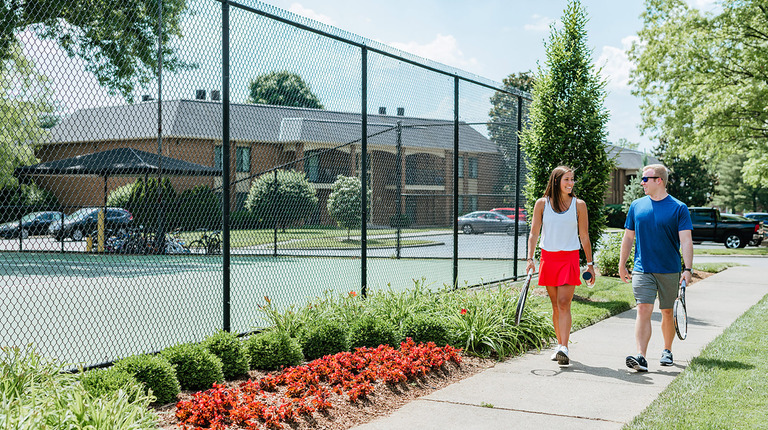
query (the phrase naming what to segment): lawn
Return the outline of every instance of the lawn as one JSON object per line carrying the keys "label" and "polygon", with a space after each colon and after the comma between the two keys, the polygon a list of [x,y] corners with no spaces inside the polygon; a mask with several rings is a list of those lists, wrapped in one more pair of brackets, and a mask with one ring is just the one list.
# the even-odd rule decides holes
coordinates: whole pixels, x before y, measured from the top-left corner
{"label": "lawn", "polygon": [[[293,228],[284,230],[277,229],[277,245],[283,247],[290,244],[290,248],[359,248],[359,231],[353,231],[349,232],[345,229],[329,228]],[[274,229],[243,229],[231,231],[231,244],[233,248],[239,248],[271,244],[275,242]],[[396,229],[391,229],[368,230],[368,246],[396,246]],[[401,233],[402,237],[416,233],[423,233],[433,231],[441,231],[448,235],[451,231],[447,230],[420,229],[402,229]],[[184,232],[178,236],[187,244],[202,237],[200,232]],[[435,242],[426,239],[417,240],[413,239],[402,239],[400,244],[405,245],[427,244]],[[346,241],[349,234],[350,241]],[[356,244],[351,242],[357,240]]]}
{"label": "lawn", "polygon": [[717,338],[707,346],[701,354],[692,360],[690,364],[644,412],[627,425],[625,429],[725,429],[740,428],[747,429],[768,428],[768,380],[765,376],[768,372],[768,347],[764,335],[768,330],[768,295],[737,320]]}
{"label": "lawn", "polygon": [[722,255],[726,256],[735,255],[760,256],[764,256],[768,255],[768,247],[761,246],[759,247],[753,247],[737,249],[729,249],[724,247],[721,249],[694,249],[694,255]]}

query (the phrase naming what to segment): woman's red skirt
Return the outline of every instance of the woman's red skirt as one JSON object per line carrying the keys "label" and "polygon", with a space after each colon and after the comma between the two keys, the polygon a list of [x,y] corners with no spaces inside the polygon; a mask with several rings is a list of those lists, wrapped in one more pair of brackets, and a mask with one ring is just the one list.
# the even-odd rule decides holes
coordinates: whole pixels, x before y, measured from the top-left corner
{"label": "woman's red skirt", "polygon": [[541,249],[541,257],[539,271],[538,284],[541,286],[551,286],[555,287],[565,285],[572,285],[576,286],[581,284],[580,276],[579,257],[579,250],[550,252]]}

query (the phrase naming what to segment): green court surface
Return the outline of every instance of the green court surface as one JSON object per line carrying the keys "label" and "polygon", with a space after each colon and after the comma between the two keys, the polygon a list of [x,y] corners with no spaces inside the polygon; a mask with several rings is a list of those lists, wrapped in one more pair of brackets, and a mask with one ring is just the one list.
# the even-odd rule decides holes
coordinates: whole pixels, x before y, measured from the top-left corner
{"label": "green court surface", "polygon": [[[67,363],[97,364],[138,353],[157,351],[179,342],[198,341],[223,326],[223,280],[221,256],[136,256],[42,253],[0,253],[0,346],[33,344],[40,353]],[[361,260],[356,258],[238,256],[232,256],[230,272],[231,331],[246,332],[265,325],[258,308],[266,295],[278,307],[303,304],[327,291],[340,292],[361,291]],[[367,284],[370,292],[388,288],[400,290],[413,286],[414,279],[422,280],[434,290],[451,283],[452,261],[448,259],[413,259],[369,258],[367,262]],[[459,260],[459,285],[473,285],[512,278],[514,260]],[[520,262],[519,273],[525,270]]]}

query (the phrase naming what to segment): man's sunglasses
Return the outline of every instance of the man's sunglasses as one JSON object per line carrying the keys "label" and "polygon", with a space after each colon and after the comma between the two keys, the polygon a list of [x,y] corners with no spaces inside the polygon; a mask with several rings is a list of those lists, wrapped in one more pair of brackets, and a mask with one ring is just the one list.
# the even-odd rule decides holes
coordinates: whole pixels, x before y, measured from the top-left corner
{"label": "man's sunglasses", "polygon": [[647,177],[645,176],[641,178],[642,182],[648,182],[649,179],[657,179],[661,177],[656,176],[649,176]]}

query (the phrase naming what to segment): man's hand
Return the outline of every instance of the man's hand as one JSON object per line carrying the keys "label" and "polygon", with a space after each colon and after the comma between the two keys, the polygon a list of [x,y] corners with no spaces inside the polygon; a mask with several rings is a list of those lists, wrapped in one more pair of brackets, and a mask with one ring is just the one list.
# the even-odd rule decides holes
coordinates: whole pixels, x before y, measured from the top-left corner
{"label": "man's hand", "polygon": [[628,271],[625,265],[621,264],[619,267],[619,277],[622,281],[626,283],[631,282],[632,277],[630,273]]}

